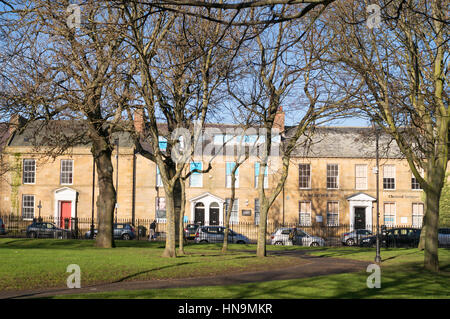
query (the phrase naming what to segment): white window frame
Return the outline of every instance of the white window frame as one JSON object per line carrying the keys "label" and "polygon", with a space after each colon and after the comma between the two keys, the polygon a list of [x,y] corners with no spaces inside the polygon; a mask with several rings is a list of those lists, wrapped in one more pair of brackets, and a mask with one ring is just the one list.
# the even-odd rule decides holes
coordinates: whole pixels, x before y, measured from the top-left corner
{"label": "white window frame", "polygon": [[[194,175],[194,173],[193,173],[190,175],[189,182],[190,187],[197,188],[202,188],[203,186],[203,173],[196,173],[196,176],[200,175],[199,180],[199,185],[193,185],[192,182],[192,178]],[[200,160],[200,162],[193,161],[195,162],[191,162],[190,165],[193,163],[199,163],[201,167],[200,170],[203,170],[203,164]],[[191,166],[190,169],[191,171]]]}
{"label": "white window frame", "polygon": [[[355,189],[358,190],[367,190],[368,188],[368,165],[366,164],[355,164]],[[358,167],[364,167],[365,174],[364,175],[366,176],[358,176]],[[364,186],[360,187],[358,187],[362,185],[362,183],[358,183],[358,179],[364,179],[365,181]]]}
{"label": "white window frame", "polygon": [[[298,224],[301,226],[311,226],[312,207],[312,202],[310,201],[299,201],[299,219]],[[302,211],[302,204],[308,204],[309,206],[309,210],[305,211]],[[304,223],[302,223],[302,219],[301,216],[303,215],[308,218],[303,218],[307,221]]]}
{"label": "white window frame", "polygon": [[[239,222],[239,199],[237,198],[235,198],[233,205],[234,206],[232,209],[230,219],[230,224],[238,224]],[[226,198],[224,207],[225,211],[225,216],[228,209],[229,202],[231,201],[231,198]],[[236,209],[233,209],[234,208]]]}
{"label": "white window frame", "polygon": [[[259,198],[255,198],[254,201],[254,219],[255,225],[259,225],[260,219],[260,207]],[[258,210],[257,208],[258,206]]]}
{"label": "white window frame", "polygon": [[[339,164],[335,164],[329,163],[328,165],[327,163],[326,174],[326,188],[331,190],[334,189],[339,189]],[[330,176],[328,175],[329,171],[329,166],[336,166],[337,168],[337,176]],[[336,179],[336,187],[329,187],[328,182],[328,178],[332,178],[330,177],[335,177]]]}
{"label": "white window frame", "polygon": [[[414,191],[423,191],[423,190],[420,185],[420,184],[417,180],[412,172],[411,173],[411,190]],[[416,182],[419,186],[419,188],[413,188],[413,179],[417,181]],[[420,175],[423,177],[424,173],[423,169],[421,167],[419,170]]]}
{"label": "white window frame", "polygon": [[[396,225],[396,202],[384,202],[383,205],[383,224],[387,226],[392,226]],[[391,224],[387,224],[386,221],[386,204],[392,205],[394,211],[393,216],[394,216],[393,221]]]}
{"label": "white window frame", "polygon": [[[60,184],[63,185],[73,185],[74,173],[74,161],[71,159],[61,159],[60,164]],[[63,162],[70,162],[71,164],[71,182],[69,183],[63,183],[63,166]],[[66,174],[69,172],[64,172]]]}
{"label": "white window frame", "polygon": [[[261,170],[261,164],[260,162],[255,162],[254,166],[255,184],[255,188],[259,188],[258,187],[259,174]],[[268,163],[266,166],[267,176],[265,173],[264,176],[264,180],[263,178],[264,184],[264,188],[267,189],[269,187],[268,182]],[[256,167],[257,163],[259,163],[259,172],[257,176],[256,174]]]}
{"label": "white window frame", "polygon": [[[388,165],[383,165],[383,190],[392,191],[392,190],[396,190],[397,183],[396,178],[396,166],[393,164],[386,164]],[[384,181],[385,178],[393,178],[394,182],[394,188],[385,188]],[[387,167],[392,168],[394,177],[386,177],[386,168],[389,168]]]}
{"label": "white window frame", "polygon": [[[22,166],[23,164],[22,171],[22,180],[23,184],[27,184],[32,185],[36,184],[36,160],[34,159],[23,159]],[[32,161],[33,163],[33,171],[26,171],[26,166],[29,166],[25,164],[26,162],[27,161]],[[33,178],[32,176],[33,182],[26,182],[26,174],[30,174],[33,173]],[[28,176],[27,178],[29,178]]]}
{"label": "white window frame", "polygon": [[[309,163],[300,163],[298,167],[299,177],[299,189],[311,189],[311,179],[312,173],[311,164]],[[308,187],[301,187],[300,184],[300,166],[302,165],[307,165],[309,168],[309,174]]]}
{"label": "white window frame", "polygon": [[[228,164],[230,164],[234,163],[235,166],[237,164],[234,162],[226,162],[225,169],[225,178],[226,188],[231,188],[231,180],[232,174],[228,175],[227,174],[227,168]],[[235,188],[239,188],[239,167],[238,167],[235,175],[236,179],[235,184]],[[232,170],[235,168],[233,167],[231,170]]]}
{"label": "white window frame", "polygon": [[163,187],[163,184],[160,171],[158,165],[156,165],[156,179],[155,184],[156,182],[156,187]]}
{"label": "white window frame", "polygon": [[[35,203],[36,203],[35,199],[35,195],[25,194],[23,194],[22,197],[22,209],[21,213],[23,221],[24,220],[33,220],[35,215]],[[26,201],[25,197],[29,197],[32,198],[33,202],[33,206],[25,206]],[[32,210],[32,217],[24,217],[24,211],[25,209],[29,209]]]}
{"label": "white window frame", "polygon": [[[424,203],[417,202],[413,202],[415,203],[412,203],[412,217],[411,221],[412,227],[418,226],[417,227],[421,228],[423,224],[424,207]],[[422,207],[422,214],[415,214],[414,212],[414,208],[416,205]],[[415,216],[417,219],[417,216],[420,216],[420,223],[416,225],[414,221],[415,221]]]}
{"label": "white window frame", "polygon": [[[339,201],[335,201],[331,200],[332,201],[327,201],[327,211],[326,209],[327,217],[327,226],[339,226],[340,224],[340,205]],[[333,224],[330,224],[329,214],[330,215],[337,215],[337,223]],[[329,208],[329,204],[336,204],[337,210],[337,212],[330,213]]]}

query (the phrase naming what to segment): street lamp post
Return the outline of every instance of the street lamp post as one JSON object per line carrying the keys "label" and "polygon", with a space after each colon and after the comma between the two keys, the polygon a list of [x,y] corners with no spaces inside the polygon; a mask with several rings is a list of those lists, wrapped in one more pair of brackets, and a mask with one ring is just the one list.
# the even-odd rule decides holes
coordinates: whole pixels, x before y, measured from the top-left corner
{"label": "street lamp post", "polygon": [[41,222],[41,212],[42,204],[41,206],[41,201],[40,199],[38,206],[37,206],[39,210],[39,222]]}
{"label": "street lamp post", "polygon": [[376,252],[375,261],[378,265],[381,261],[380,252],[380,234],[379,219],[380,215],[379,206],[379,135],[378,128],[375,127],[375,123],[373,120],[372,125],[374,129],[376,138],[376,166],[375,170],[376,180],[376,198],[377,208],[376,223],[377,227],[376,240]]}
{"label": "street lamp post", "polygon": [[94,213],[95,207],[94,209],[95,199],[95,171],[96,167],[95,162],[95,157],[93,157],[93,162],[92,181],[92,195],[91,214],[91,226],[90,239],[93,239],[94,237]]}

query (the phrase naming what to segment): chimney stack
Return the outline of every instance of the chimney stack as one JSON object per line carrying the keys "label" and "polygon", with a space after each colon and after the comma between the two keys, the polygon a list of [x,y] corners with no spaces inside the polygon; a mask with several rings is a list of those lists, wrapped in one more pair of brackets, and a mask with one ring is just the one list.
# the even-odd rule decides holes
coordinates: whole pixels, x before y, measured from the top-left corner
{"label": "chimney stack", "polygon": [[285,114],[283,110],[282,106],[279,106],[278,110],[275,116],[273,126],[274,130],[276,127],[280,132],[280,134],[284,132],[285,128]]}
{"label": "chimney stack", "polygon": [[137,107],[134,113],[134,125],[135,129],[138,134],[142,134],[144,131],[144,125],[145,127],[144,118],[144,111],[143,107],[139,107],[138,109]]}
{"label": "chimney stack", "polygon": [[25,118],[24,118],[18,114],[13,114],[10,118],[10,120],[8,126],[9,135],[10,135],[16,130],[22,126],[23,126],[25,122]]}

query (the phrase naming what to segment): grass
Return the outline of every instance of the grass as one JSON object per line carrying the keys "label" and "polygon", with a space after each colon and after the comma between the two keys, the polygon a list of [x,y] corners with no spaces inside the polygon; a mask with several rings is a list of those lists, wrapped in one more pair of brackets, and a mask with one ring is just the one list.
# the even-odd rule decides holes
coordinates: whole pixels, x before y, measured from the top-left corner
{"label": "grass", "polygon": [[[175,288],[169,289],[135,290],[58,296],[54,298],[130,298],[137,299],[144,298],[189,299],[195,298],[204,299],[217,298],[226,299],[231,298],[242,299],[246,298],[269,299],[279,298],[283,299],[292,298],[374,298],[378,299],[407,298],[450,298],[450,249],[439,249],[441,271],[437,274],[431,273],[422,269],[423,253],[415,249],[383,249],[381,253],[382,260],[381,289],[368,289],[366,283],[369,273],[363,272],[314,277],[310,278],[235,285],[186,288],[179,289]],[[372,261],[374,257],[374,249],[346,248],[325,248],[315,252],[311,251],[312,255],[337,258],[344,258],[368,261]]]}
{"label": "grass", "polygon": [[163,243],[140,241],[116,241],[117,248],[111,249],[100,249],[93,246],[94,242],[87,240],[19,239],[10,239],[2,238],[0,242],[0,290],[25,290],[37,288],[48,288],[65,287],[68,275],[66,271],[68,264],[76,264],[80,266],[83,285],[125,281],[196,277],[252,270],[263,270],[275,267],[287,267],[299,262],[298,258],[283,256],[273,256],[266,259],[257,258],[254,253],[237,251],[247,245],[230,245],[231,251],[224,255],[220,253],[220,245],[200,245],[192,244],[185,246],[187,255],[174,259],[161,257],[164,247]]}

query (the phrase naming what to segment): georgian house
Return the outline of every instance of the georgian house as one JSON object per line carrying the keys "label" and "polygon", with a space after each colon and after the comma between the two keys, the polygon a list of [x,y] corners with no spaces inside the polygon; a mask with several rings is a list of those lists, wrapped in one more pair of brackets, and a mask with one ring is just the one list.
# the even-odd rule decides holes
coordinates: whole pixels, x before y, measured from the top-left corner
{"label": "georgian house", "polygon": [[[350,224],[357,228],[375,224],[376,214],[375,134],[372,128],[358,127],[317,127],[307,141],[297,147],[291,159],[287,181],[269,212],[269,221],[292,223],[303,225],[339,225]],[[98,191],[90,145],[81,143],[55,158],[44,158],[39,150],[33,147],[29,137],[37,135],[36,128],[31,125],[21,132],[12,132],[3,151],[3,160],[8,162],[13,169],[8,174],[0,189],[0,214],[12,213],[30,220],[38,216],[54,216],[56,221],[60,218],[96,216],[95,202]],[[117,218],[165,220],[165,196],[159,171],[155,164],[137,153],[129,136],[124,133],[117,135],[119,142],[113,155],[114,171],[118,170],[117,190],[118,194]],[[420,226],[424,212],[423,193],[394,142],[388,136],[380,135],[379,183],[380,205],[380,220],[382,224],[409,225]],[[231,174],[235,157],[226,153],[219,155],[215,151],[193,155],[185,170],[205,170],[210,161],[213,168],[206,173],[194,172],[186,181],[186,221],[212,225],[223,223],[225,210],[231,194]],[[263,174],[264,187],[269,193],[278,181],[277,165],[272,165],[262,173],[258,156],[251,156],[238,169],[236,176],[236,198],[232,210],[231,221],[259,224],[258,175]],[[228,133],[235,125],[209,124],[205,126],[213,129],[206,144],[219,150],[227,140]],[[282,134],[274,139],[280,143],[289,138],[293,129],[284,125],[284,112],[277,115],[276,123]],[[259,134],[250,134],[243,137],[246,143],[258,142]],[[281,157],[274,156],[271,164],[277,164]],[[165,148],[164,138],[160,138],[160,148]],[[136,128],[144,125],[136,118]]]}

